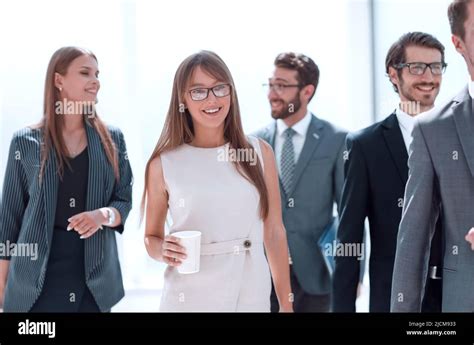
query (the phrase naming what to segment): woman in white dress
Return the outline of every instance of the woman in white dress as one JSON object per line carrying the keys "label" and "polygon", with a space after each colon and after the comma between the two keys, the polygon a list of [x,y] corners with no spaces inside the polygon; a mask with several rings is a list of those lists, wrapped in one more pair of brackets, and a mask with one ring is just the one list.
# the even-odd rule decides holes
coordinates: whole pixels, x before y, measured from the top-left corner
{"label": "woman in white dress", "polygon": [[[282,220],[278,176],[273,151],[268,144],[254,137],[246,137],[243,132],[238,101],[232,77],[225,63],[214,52],[202,51],[190,56],[181,63],[175,76],[170,105],[162,133],[146,167],[144,195],[142,201],[142,214],[146,210],[145,246],[150,257],[167,264],[160,311],[270,311],[271,278],[274,283],[281,311],[292,312],[292,297],[289,277],[288,250],[285,230]],[[185,250],[173,233],[185,230],[198,230],[202,232],[201,245],[200,272],[192,274],[180,274],[177,268],[186,257]],[[168,209],[172,220],[169,235],[165,237],[165,225]]]}

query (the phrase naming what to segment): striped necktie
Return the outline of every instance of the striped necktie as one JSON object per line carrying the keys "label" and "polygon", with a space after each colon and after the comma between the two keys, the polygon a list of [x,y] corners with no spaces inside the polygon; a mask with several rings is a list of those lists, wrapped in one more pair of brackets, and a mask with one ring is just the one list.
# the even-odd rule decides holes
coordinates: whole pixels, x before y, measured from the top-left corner
{"label": "striped necktie", "polygon": [[284,141],[281,156],[281,178],[284,189],[287,194],[289,193],[292,187],[294,171],[295,167],[295,156],[294,147],[292,139],[293,135],[297,132],[290,127],[288,127],[284,132]]}

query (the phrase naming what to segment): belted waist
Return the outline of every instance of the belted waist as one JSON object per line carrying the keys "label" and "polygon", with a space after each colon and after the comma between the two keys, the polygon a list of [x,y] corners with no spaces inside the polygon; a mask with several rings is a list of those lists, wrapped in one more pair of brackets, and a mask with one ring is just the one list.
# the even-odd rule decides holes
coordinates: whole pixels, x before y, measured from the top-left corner
{"label": "belted waist", "polygon": [[204,244],[201,245],[201,255],[208,255],[231,254],[238,254],[250,250],[253,246],[262,244],[263,242],[260,241],[258,242],[249,238],[244,238],[228,241],[219,242]]}

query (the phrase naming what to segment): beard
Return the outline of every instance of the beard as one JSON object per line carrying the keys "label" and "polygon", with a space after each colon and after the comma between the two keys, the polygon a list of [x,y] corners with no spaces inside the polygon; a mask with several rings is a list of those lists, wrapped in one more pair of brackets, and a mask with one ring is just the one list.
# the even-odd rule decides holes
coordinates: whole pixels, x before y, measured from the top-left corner
{"label": "beard", "polygon": [[278,111],[276,111],[272,110],[271,112],[272,118],[277,119],[283,119],[287,118],[297,112],[301,107],[301,102],[299,98],[299,92],[293,99],[287,102],[281,99],[276,99],[274,100],[280,101],[283,105],[282,109]]}
{"label": "beard", "polygon": [[[400,77],[400,88],[399,93],[407,99],[410,104],[404,105],[410,109],[416,109],[418,104],[423,108],[431,108],[434,106],[434,102],[439,92],[440,84],[438,83],[415,83],[408,86]],[[418,86],[427,86],[434,87],[434,89],[431,93],[427,94],[422,94],[421,97],[414,94],[416,91]]]}

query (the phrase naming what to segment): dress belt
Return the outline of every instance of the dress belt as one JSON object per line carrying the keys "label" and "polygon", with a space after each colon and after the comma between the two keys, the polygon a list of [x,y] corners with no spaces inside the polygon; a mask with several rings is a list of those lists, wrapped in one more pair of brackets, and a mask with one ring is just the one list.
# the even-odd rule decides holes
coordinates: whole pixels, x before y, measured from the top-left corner
{"label": "dress belt", "polygon": [[250,237],[228,241],[219,242],[204,244],[201,245],[201,255],[208,255],[231,254],[229,253],[238,254],[250,250],[254,246],[264,242],[257,242],[252,240]]}

